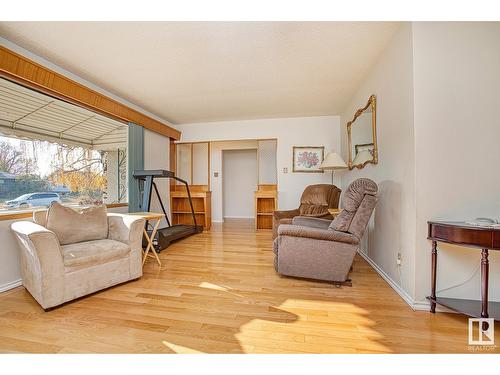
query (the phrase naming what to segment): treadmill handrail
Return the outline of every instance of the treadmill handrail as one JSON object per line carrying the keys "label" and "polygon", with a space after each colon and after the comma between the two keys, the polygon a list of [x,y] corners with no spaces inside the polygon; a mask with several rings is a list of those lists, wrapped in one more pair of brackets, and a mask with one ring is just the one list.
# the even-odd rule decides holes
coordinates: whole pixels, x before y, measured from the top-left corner
{"label": "treadmill handrail", "polygon": [[[148,193],[149,197],[148,208],[148,212],[150,206],[152,190],[153,186],[161,205],[167,219],[167,223],[171,226],[167,216],[159,193],[154,182],[154,178],[171,178],[177,180],[185,185],[191,210],[192,215],[195,229],[197,226],[196,217],[193,205],[188,183],[184,180],[176,176],[172,171],[164,170],[134,170],[133,177],[138,180],[143,180],[150,181],[151,185],[152,186],[148,186]],[[151,180],[148,180],[147,177],[151,177]],[[148,183],[145,184],[148,185]]]}

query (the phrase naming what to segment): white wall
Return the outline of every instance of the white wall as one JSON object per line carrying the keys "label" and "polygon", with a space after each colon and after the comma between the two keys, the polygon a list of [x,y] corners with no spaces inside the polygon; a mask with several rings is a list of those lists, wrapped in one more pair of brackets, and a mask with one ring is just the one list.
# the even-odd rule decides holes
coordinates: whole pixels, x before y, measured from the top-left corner
{"label": "white wall", "polygon": [[[340,151],[340,116],[326,116],[324,117],[287,118],[235,121],[187,124],[176,126],[182,133],[181,142],[269,139],[276,138],[277,144],[278,190],[278,205],[280,209],[290,209],[298,207],[300,196],[307,185],[319,183],[331,183],[331,173],[292,173],[292,146],[325,146],[325,153],[333,150]],[[217,202],[216,197],[212,195],[213,207],[214,212]],[[340,173],[337,173],[335,183],[340,186]],[[288,168],[288,173],[284,173],[283,168]],[[211,179],[213,188],[214,179],[212,174]],[[215,221],[216,217],[213,212],[213,220]]]}
{"label": "white wall", "polygon": [[[423,300],[430,291],[430,243],[426,239],[428,219],[460,220],[486,216],[500,219],[500,174],[498,170],[500,159],[500,122],[497,117],[500,103],[500,22],[436,23],[426,22],[413,24],[415,103],[416,196],[417,202],[416,217],[417,221],[416,244],[416,300]],[[480,265],[480,252],[475,250],[439,245],[438,266],[438,289],[458,284],[466,280]],[[490,299],[500,301],[500,288],[492,286],[500,284],[500,253],[490,250]],[[475,277],[459,288],[442,293],[442,295],[480,299],[480,281],[478,272]]]}
{"label": "white wall", "polygon": [[[348,157],[346,123],[351,120],[356,110],[363,107],[371,94],[377,95],[377,134],[379,153],[379,165],[368,164],[364,169],[345,172],[342,179],[344,191],[350,182],[363,176],[372,179],[379,185],[379,198],[374,214],[366,235],[363,251],[370,259],[411,297],[414,293],[415,221],[414,146],[413,123],[413,86],[412,35],[411,24],[406,24],[395,35],[362,85],[352,99],[342,115],[342,154],[346,161]],[[396,261],[398,251],[402,253],[402,266],[398,268]]]}
{"label": "white wall", "polygon": [[257,169],[257,149],[248,149],[246,150],[225,150],[222,157],[223,165],[221,176],[223,184],[223,210],[224,218],[254,218],[255,214],[254,201],[254,193],[257,189],[258,172]]}
{"label": "white wall", "polygon": [[[425,22],[404,25],[388,46],[342,115],[343,128],[356,109],[364,105],[370,94],[377,94],[377,129],[380,163],[346,173],[343,179],[343,189],[357,177],[370,177],[379,184],[380,196],[364,251],[379,270],[400,287],[407,298],[416,308],[426,308],[425,297],[430,294],[430,243],[427,239],[427,220],[467,220],[482,216],[500,219],[500,175],[493,170],[500,160],[500,127],[495,117],[500,101],[500,48],[500,23],[444,23]],[[458,287],[440,292],[441,296],[480,299],[480,251],[439,244],[437,291],[454,286]],[[500,280],[500,253],[490,251],[490,285],[496,285]],[[500,288],[490,288],[490,300],[500,301]],[[396,263],[397,251],[402,251],[403,259],[400,269]],[[343,132],[343,154],[347,159],[347,149]]]}
{"label": "white wall", "polygon": [[[145,129],[144,138],[144,165],[145,169],[162,169],[169,170],[170,166],[169,162],[170,158],[170,139],[159,134]],[[168,214],[170,215],[169,179],[163,178],[165,179],[155,179],[164,207]],[[153,189],[150,211],[158,212],[162,212],[161,207]],[[161,222],[160,227],[163,227],[167,225],[166,221],[164,218]]]}

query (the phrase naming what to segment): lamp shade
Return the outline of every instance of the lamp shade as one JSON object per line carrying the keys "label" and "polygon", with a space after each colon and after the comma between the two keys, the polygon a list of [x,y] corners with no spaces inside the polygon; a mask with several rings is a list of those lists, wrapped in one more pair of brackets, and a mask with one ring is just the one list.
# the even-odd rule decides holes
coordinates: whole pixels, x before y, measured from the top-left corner
{"label": "lamp shade", "polygon": [[347,167],[346,163],[345,162],[338,154],[334,152],[329,152],[319,167],[320,169],[327,170],[335,170],[346,169]]}

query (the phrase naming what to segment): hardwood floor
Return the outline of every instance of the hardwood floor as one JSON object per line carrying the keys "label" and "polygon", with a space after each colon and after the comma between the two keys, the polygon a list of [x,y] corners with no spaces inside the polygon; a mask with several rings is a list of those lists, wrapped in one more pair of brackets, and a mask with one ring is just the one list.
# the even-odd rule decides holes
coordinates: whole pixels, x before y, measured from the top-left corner
{"label": "hardwood floor", "polygon": [[[182,240],[160,254],[163,265],[161,271],[153,260],[146,261],[143,278],[83,298],[46,313],[38,305],[25,289],[21,287],[0,294],[0,352],[67,353],[292,353],[412,353],[467,352],[467,318],[461,315],[438,313],[414,312],[361,257],[357,257],[352,272],[353,287],[336,288],[332,284],[281,277],[274,273],[270,231],[255,232],[251,221],[234,220],[223,225],[214,224],[211,231]],[[500,339],[500,331],[497,323],[496,336]]]}

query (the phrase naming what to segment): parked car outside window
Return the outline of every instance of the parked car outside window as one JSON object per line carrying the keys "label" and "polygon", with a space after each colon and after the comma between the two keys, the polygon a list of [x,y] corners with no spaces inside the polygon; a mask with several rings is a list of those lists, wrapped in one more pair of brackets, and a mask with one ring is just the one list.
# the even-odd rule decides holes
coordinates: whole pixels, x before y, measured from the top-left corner
{"label": "parked car outside window", "polygon": [[43,192],[45,193],[35,193],[25,194],[18,197],[12,200],[5,202],[5,206],[10,209],[17,208],[27,208],[40,206],[44,206],[48,207],[54,202],[62,203],[60,197],[57,193]]}

